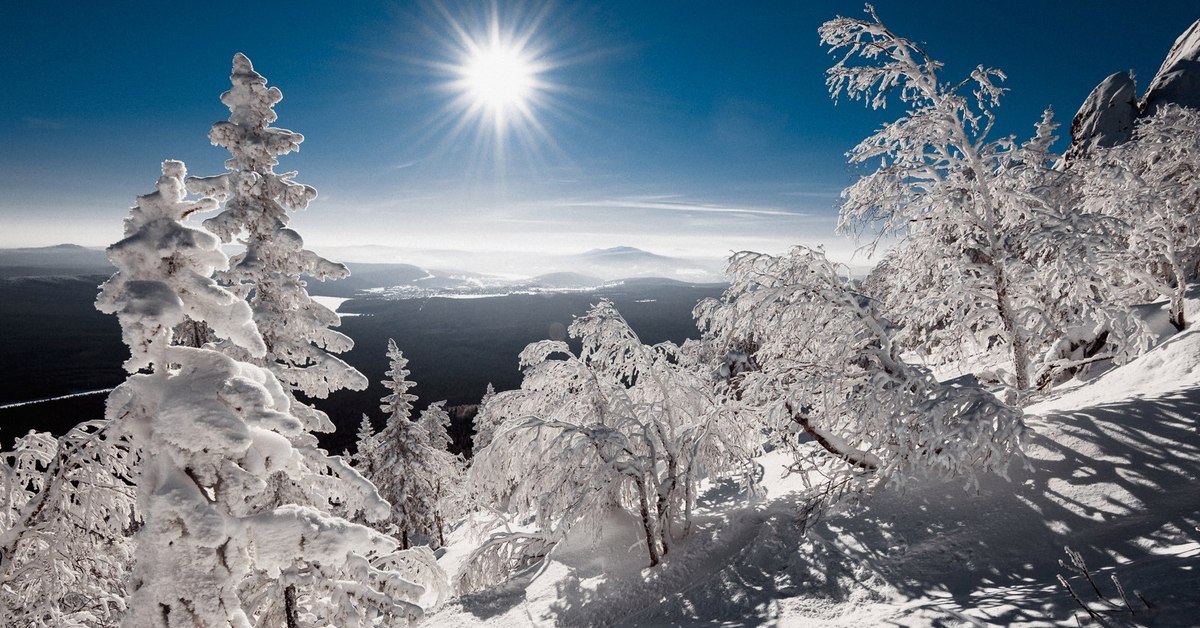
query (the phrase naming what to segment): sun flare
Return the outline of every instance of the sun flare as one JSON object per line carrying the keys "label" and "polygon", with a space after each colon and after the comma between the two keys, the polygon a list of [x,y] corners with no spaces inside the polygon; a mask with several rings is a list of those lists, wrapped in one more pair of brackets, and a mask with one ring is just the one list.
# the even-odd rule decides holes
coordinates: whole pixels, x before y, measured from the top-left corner
{"label": "sun flare", "polygon": [[551,142],[543,117],[555,108],[555,95],[561,95],[562,90],[550,77],[559,66],[553,57],[551,42],[546,37],[545,19],[550,15],[546,7],[502,14],[496,6],[475,20],[443,13],[447,27],[447,57],[436,65],[447,79],[443,84],[449,97],[445,118],[455,132],[474,133],[479,141],[478,146],[492,144],[495,157],[503,158],[508,148],[515,144],[527,149],[537,150]]}
{"label": "sun flare", "polygon": [[521,107],[529,96],[533,85],[533,67],[529,60],[522,58],[517,49],[495,45],[490,48],[475,50],[463,68],[464,84],[471,96],[477,104],[494,110],[512,107]]}

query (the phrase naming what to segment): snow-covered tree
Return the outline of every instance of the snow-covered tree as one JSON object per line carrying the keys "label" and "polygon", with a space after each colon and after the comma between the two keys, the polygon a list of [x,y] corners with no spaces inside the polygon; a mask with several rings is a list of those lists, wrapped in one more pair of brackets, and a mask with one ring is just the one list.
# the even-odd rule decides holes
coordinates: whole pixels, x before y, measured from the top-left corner
{"label": "snow-covered tree", "polygon": [[[132,356],[125,364],[131,376],[109,395],[106,417],[144,456],[137,477],[137,504],[145,523],[135,536],[136,553],[124,626],[243,626],[292,624],[304,614],[338,625],[370,625],[375,621],[412,620],[422,613],[416,601],[425,590],[394,568],[396,541],[307,505],[273,506],[270,480],[277,474],[299,477],[304,457],[291,443],[306,433],[304,423],[292,413],[293,400],[271,371],[208,348],[175,346],[172,331],[186,318],[205,322],[220,339],[252,357],[267,352],[246,302],[210,278],[229,263],[214,235],[181,223],[188,214],[213,207],[212,200],[185,201],[183,163],[166,161],[155,193],[139,197],[125,224],[125,238],[107,249],[117,272],[101,288],[97,308],[117,315]],[[263,576],[288,584],[299,582],[305,587],[287,587],[291,596],[267,595],[259,584]],[[414,578],[433,572],[431,556],[407,555]],[[375,518],[386,514],[386,502],[367,494],[363,508]]]}
{"label": "snow-covered tree", "polygon": [[[367,378],[333,354],[351,349],[352,340],[331,328],[340,323],[337,315],[308,296],[304,277],[326,280],[348,276],[347,268],[304,249],[301,235],[288,227],[289,211],[304,209],[317,194],[314,188],[294,182],[295,173],[275,173],[280,156],[298,150],[304,136],[272,125],[276,118],[274,107],[283,98],[279,88],[268,86],[246,56],[239,53],[233,58],[232,88],[220,97],[231,113],[228,120],[215,123],[208,136],[213,143],[230,151],[224,175],[188,179],[190,191],[223,202],[222,211],[203,223],[225,242],[238,241],[246,250],[232,258],[229,269],[219,276],[225,286],[248,301],[267,349],[261,357],[249,354],[231,342],[218,343],[218,348],[235,359],[245,360],[268,369],[282,382],[293,415],[300,419],[305,430],[287,435],[300,457],[297,473],[276,473],[269,481],[270,488],[260,509],[292,503],[334,512],[351,519],[370,519],[374,489],[349,464],[319,448],[313,432],[329,432],[335,428],[325,414],[298,399],[297,394],[321,398],[340,388],[360,390],[367,386]],[[270,595],[269,600],[306,598],[306,593],[285,587],[282,595]],[[260,574],[260,586],[275,590],[286,580]],[[304,572],[302,555],[293,570]]]}
{"label": "snow-covered tree", "polygon": [[372,453],[377,444],[376,433],[369,417],[364,412],[359,429],[356,434],[356,450],[351,459],[356,469],[365,477],[371,477],[375,471],[371,466]]}
{"label": "snow-covered tree", "polygon": [[436,478],[437,468],[430,437],[425,424],[441,422],[434,412],[427,421],[413,420],[412,413],[415,396],[408,392],[415,384],[408,379],[407,361],[393,340],[389,338],[387,351],[390,367],[382,384],[392,392],[381,399],[381,408],[387,415],[386,425],[372,439],[370,446],[364,453],[363,468],[371,470],[370,480],[375,483],[381,494],[391,505],[391,515],[381,528],[400,538],[402,546],[406,548],[420,540],[437,539],[436,502]]}
{"label": "snow-covered tree", "polygon": [[491,441],[499,426],[497,422],[501,418],[496,416],[491,411],[491,401],[497,394],[493,385],[489,383],[479,404],[478,409],[473,421],[474,427],[474,434],[472,440],[472,452],[476,452],[486,447]]}
{"label": "snow-covered tree", "polygon": [[1048,146],[1049,120],[1044,120],[1034,141],[1023,147],[1011,137],[992,139],[991,132],[1005,76],[998,70],[979,66],[963,82],[944,82],[938,73],[944,64],[929,57],[917,43],[891,33],[868,4],[866,20],[839,17],[820,26],[820,37],[838,60],[827,72],[828,91],[881,109],[892,96],[904,104],[903,115],[865,139],[848,154],[852,163],[876,163],[878,167],[843,192],[840,229],[858,231],[878,224],[882,233],[902,236],[903,242],[888,268],[904,286],[905,304],[894,306],[899,324],[937,332],[941,342],[952,342],[949,334],[962,333],[986,350],[997,344],[1007,348],[1016,387],[1026,390],[1030,383],[1030,360],[1037,353],[1029,320],[1038,316],[1038,305],[1027,288],[1037,284],[1037,275],[1013,247],[1032,219],[1049,204],[1038,188],[1029,186],[1048,165],[1044,158],[1030,159],[1030,153]]}
{"label": "snow-covered tree", "polygon": [[1084,160],[1071,165],[1082,173],[1086,183],[1082,194],[1085,207],[1119,219],[1126,227],[1121,231],[1123,248],[1112,270],[1125,275],[1139,290],[1135,296],[1169,299],[1169,321],[1180,331],[1186,326],[1183,306],[1188,282],[1195,278],[1200,255],[1200,111],[1173,105],[1164,105],[1153,116],[1137,121],[1131,141],[1111,148],[1095,150]]}
{"label": "snow-covered tree", "polygon": [[452,440],[449,434],[450,417],[445,408],[445,401],[440,401],[429,405],[420,415],[418,422],[430,441],[421,469],[430,476],[432,486],[431,505],[434,522],[436,547],[445,545],[445,529],[449,520],[465,513],[466,500],[463,488],[465,480],[465,464],[461,457],[453,454],[448,450]]}
{"label": "snow-covered tree", "polygon": [[137,453],[103,421],[81,423],[58,440],[46,433],[33,432],[17,440],[12,451],[4,453],[0,471],[4,494],[0,525],[0,626],[115,626],[125,608],[126,579],[132,562],[131,530],[137,525],[133,482]]}
{"label": "snow-covered tree", "polygon": [[955,477],[972,484],[978,472],[1003,472],[1011,459],[1018,455],[1024,428],[1020,413],[980,388],[940,385],[926,369],[904,362],[893,339],[894,327],[879,314],[876,302],[854,291],[835,266],[820,252],[798,246],[782,257],[746,252],[732,256],[727,272],[731,285],[720,299],[707,299],[696,306],[697,319],[716,351],[751,349],[742,369],[731,370],[727,402],[735,407],[756,408],[776,435],[796,451],[797,462],[806,470],[819,470],[828,478],[863,482],[866,486],[902,484],[916,477]]}
{"label": "snow-covered tree", "polygon": [[503,577],[505,569],[521,565],[531,552],[544,552],[580,522],[598,521],[613,509],[630,508],[640,517],[650,566],[670,550],[672,540],[687,529],[698,481],[748,456],[743,428],[730,422],[717,403],[711,380],[703,373],[679,366],[679,348],[671,343],[645,346],[607,299],[573,322],[568,332],[583,343],[577,355],[562,341],[543,341],[527,346],[519,358],[525,376],[520,389],[497,394],[483,411],[501,419],[499,429],[488,446],[476,452],[469,474],[478,499],[519,516],[532,516],[541,532],[496,535],[473,553],[465,584],[474,586]]}
{"label": "snow-covered tree", "polygon": [[[1026,191],[1035,202],[1004,214],[1004,251],[1009,276],[1021,279],[1010,284],[1012,301],[1017,307],[1015,320],[1025,336],[1033,383],[1042,388],[1097,362],[1125,363],[1147,348],[1149,338],[1144,323],[1130,311],[1128,299],[1123,299],[1122,273],[1116,269],[1124,223],[1098,211],[1086,211],[1078,206],[1081,167],[1064,170],[1050,167],[1057,158],[1050,150],[1057,125],[1047,110],[1033,138],[1005,152],[994,174],[999,189]],[[948,263],[936,263],[941,251],[929,248],[927,242],[908,240],[889,252],[863,283],[863,292],[883,301],[883,313],[900,326],[894,340],[904,348],[948,360],[962,359],[985,351],[999,341],[994,318],[984,317],[972,303],[974,289],[963,281],[962,268]]]}
{"label": "snow-covered tree", "polygon": [[[319,399],[338,389],[364,390],[368,382],[361,373],[332,354],[348,351],[354,344],[349,337],[330,328],[339,324],[338,315],[315,301],[307,293],[304,276],[322,280],[343,278],[350,273],[344,265],[327,260],[303,248],[303,238],[289,227],[289,211],[305,209],[317,193],[313,187],[294,182],[295,172],[274,173],[279,157],[298,150],[304,136],[286,129],[270,126],[277,118],[273,107],[283,99],[279,88],[268,86],[246,56],[240,53],[233,57],[232,88],[220,97],[231,113],[228,120],[215,123],[209,134],[211,142],[230,151],[226,175],[190,178],[187,185],[192,192],[224,201],[221,213],[204,221],[206,227],[226,242],[239,241],[247,249],[231,259],[229,270],[221,274],[222,283],[250,302],[256,324],[266,345],[266,353],[262,357],[238,351],[234,345],[223,346],[232,356],[268,367],[289,389]],[[309,431],[332,431],[333,427],[326,416],[312,409],[297,407]]]}

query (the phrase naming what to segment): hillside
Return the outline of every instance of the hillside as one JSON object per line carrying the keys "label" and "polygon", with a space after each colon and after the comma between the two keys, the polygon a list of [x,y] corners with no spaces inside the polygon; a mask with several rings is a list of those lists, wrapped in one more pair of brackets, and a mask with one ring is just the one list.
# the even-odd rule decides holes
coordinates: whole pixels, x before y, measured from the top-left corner
{"label": "hillside", "polygon": [[[1200,615],[1200,531],[1200,492],[1194,488],[1200,479],[1200,333],[1189,329],[1133,362],[1089,383],[1056,393],[1026,410],[1030,434],[1025,468],[1012,468],[1009,479],[986,477],[975,492],[954,483],[920,483],[904,493],[879,493],[863,507],[832,515],[805,535],[800,529],[800,477],[783,475],[785,457],[773,452],[757,459],[764,494],[751,498],[734,495],[727,484],[712,485],[704,496],[695,532],[655,572],[643,571],[636,527],[629,521],[611,518],[602,531],[576,531],[541,570],[517,579],[505,587],[461,599],[431,616],[431,626],[617,625],[744,625],[819,626],[1074,625],[1088,618],[1056,578],[1067,575],[1075,591],[1096,610],[1117,610],[1105,619],[1117,625],[1193,626]],[[1104,595],[1119,607],[1103,607],[1088,582],[1061,565],[1066,545],[1081,554]],[[452,574],[470,541],[461,529],[442,562]],[[1110,578],[1117,575],[1137,614],[1125,611]],[[1133,597],[1136,589],[1153,608]]]}

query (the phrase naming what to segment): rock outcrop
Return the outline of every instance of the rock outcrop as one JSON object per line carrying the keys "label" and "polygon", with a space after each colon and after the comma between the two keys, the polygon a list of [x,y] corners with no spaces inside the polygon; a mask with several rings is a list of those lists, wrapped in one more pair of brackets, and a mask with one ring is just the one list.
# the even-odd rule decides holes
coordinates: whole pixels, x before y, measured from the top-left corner
{"label": "rock outcrop", "polygon": [[1200,109],[1200,20],[1197,20],[1177,39],[1139,103],[1134,77],[1131,72],[1119,72],[1106,78],[1088,96],[1073,119],[1071,127],[1072,143],[1066,154],[1067,163],[1086,154],[1095,147],[1110,147],[1129,141],[1136,120],[1151,116],[1163,105],[1171,104]]}
{"label": "rock outcrop", "polygon": [[1200,19],[1195,23],[1176,40],[1159,70],[1151,82],[1141,103],[1142,115],[1152,115],[1160,105],[1171,103],[1200,110]]}
{"label": "rock outcrop", "polygon": [[1140,113],[1135,80],[1131,72],[1118,72],[1108,77],[1093,90],[1074,117],[1070,128],[1072,143],[1067,158],[1086,153],[1096,146],[1107,148],[1126,142],[1131,138],[1134,124]]}

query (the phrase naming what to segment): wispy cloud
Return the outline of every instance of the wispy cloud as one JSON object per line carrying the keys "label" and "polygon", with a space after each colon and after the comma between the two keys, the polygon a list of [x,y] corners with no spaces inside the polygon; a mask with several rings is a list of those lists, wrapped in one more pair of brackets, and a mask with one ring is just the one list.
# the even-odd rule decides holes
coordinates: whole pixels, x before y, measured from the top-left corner
{"label": "wispy cloud", "polygon": [[674,196],[648,196],[644,197],[631,197],[586,201],[564,201],[559,207],[588,207],[661,211],[689,213],[709,213],[731,215],[750,215],[793,218],[806,216],[809,214],[771,207],[738,206],[682,200],[671,200],[679,198]]}

